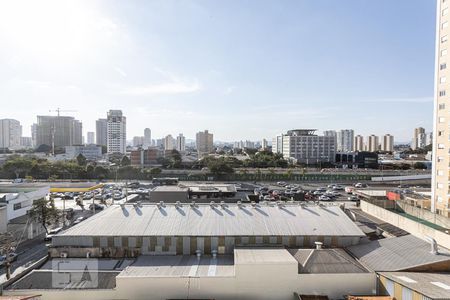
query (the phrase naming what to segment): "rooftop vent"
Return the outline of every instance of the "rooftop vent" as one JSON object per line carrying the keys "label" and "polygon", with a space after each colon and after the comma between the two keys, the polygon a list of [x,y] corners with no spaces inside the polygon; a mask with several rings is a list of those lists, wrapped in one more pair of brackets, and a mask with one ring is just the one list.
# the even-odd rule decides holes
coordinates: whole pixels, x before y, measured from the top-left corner
{"label": "rooftop vent", "polygon": [[138,207],[142,207],[142,201],[138,201],[136,202],[138,206]]}
{"label": "rooftop vent", "polygon": [[125,207],[125,203],[120,203],[120,206],[123,210]]}
{"label": "rooftop vent", "polygon": [[164,201],[160,201],[159,204],[161,207],[164,207],[165,205]]}
{"label": "rooftop vent", "polygon": [[228,205],[224,202],[226,201],[221,201],[220,204],[222,208],[226,208],[227,206]]}
{"label": "rooftop vent", "polygon": [[211,251],[213,259],[216,259],[217,258],[218,250],[213,250]]}
{"label": "rooftop vent", "polygon": [[256,202],[255,201],[251,201],[252,208],[253,206],[255,209],[256,205]]}
{"label": "rooftop vent", "polygon": [[283,208],[284,206],[283,202],[281,201],[277,201],[277,204],[278,208]]}
{"label": "rooftop vent", "polygon": [[190,204],[191,207],[196,207],[196,202],[194,201],[193,200]]}
{"label": "rooftop vent", "polygon": [[435,255],[438,255],[439,254],[438,250],[438,246],[436,240],[433,238],[429,236],[427,236],[426,235],[425,240],[429,242],[431,246],[431,251],[429,252]]}
{"label": "rooftop vent", "polygon": [[243,208],[244,206],[242,203],[242,201],[237,201],[237,204],[238,208]]}
{"label": "rooftop vent", "polygon": [[198,249],[198,250],[195,251],[196,255],[198,260],[200,260],[202,253],[202,251]]}
{"label": "rooftop vent", "polygon": [[210,204],[210,205],[213,209],[215,206],[215,201],[211,201]]}
{"label": "rooftop vent", "polygon": [[181,207],[182,205],[180,201],[176,201],[175,207],[176,206],[177,207]]}

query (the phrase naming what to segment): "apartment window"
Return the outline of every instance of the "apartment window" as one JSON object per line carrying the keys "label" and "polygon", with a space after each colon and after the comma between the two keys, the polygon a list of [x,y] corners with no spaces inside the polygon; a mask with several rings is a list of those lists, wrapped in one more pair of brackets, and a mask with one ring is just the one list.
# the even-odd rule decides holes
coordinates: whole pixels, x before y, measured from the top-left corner
{"label": "apartment window", "polygon": [[440,70],[446,69],[446,63],[442,63],[441,65],[440,63]]}
{"label": "apartment window", "polygon": [[441,96],[441,97],[446,95],[446,91],[444,90],[440,91],[439,92],[439,96]]}
{"label": "apartment window", "polygon": [[442,24],[442,29],[444,29],[448,27],[448,22],[447,21]]}
{"label": "apartment window", "polygon": [[442,136],[444,133],[444,131],[438,131],[438,136]]}
{"label": "apartment window", "polygon": [[438,164],[439,163],[444,161],[444,158],[442,157],[438,157],[437,160]]}
{"label": "apartment window", "polygon": [[445,109],[445,103],[441,103],[440,105],[439,103],[439,110],[441,110]]}
{"label": "apartment window", "polygon": [[446,56],[448,52],[448,50],[447,49],[443,49],[442,51],[441,49],[441,56]]}
{"label": "apartment window", "polygon": [[13,205],[13,210],[18,210],[22,208],[21,203],[17,203]]}
{"label": "apartment window", "polygon": [[442,16],[444,16],[448,14],[448,8],[444,8],[446,9],[442,10]]}
{"label": "apartment window", "polygon": [[442,183],[438,183],[437,185],[437,189],[443,189],[444,185]]}
{"label": "apartment window", "polygon": [[443,199],[441,196],[438,196],[437,198],[437,202],[442,203]]}
{"label": "apartment window", "polygon": [[438,144],[438,149],[444,149],[445,148],[444,144]]}
{"label": "apartment window", "polygon": [[441,43],[444,43],[448,41],[448,35],[445,35],[441,37]]}
{"label": "apartment window", "polygon": [[439,117],[439,123],[444,123],[445,121],[445,117]]}
{"label": "apartment window", "polygon": [[444,171],[442,170],[438,170],[437,173],[438,176],[443,176],[444,175]]}
{"label": "apartment window", "polygon": [[440,83],[445,83],[446,81],[446,77],[444,76],[442,77],[440,77]]}

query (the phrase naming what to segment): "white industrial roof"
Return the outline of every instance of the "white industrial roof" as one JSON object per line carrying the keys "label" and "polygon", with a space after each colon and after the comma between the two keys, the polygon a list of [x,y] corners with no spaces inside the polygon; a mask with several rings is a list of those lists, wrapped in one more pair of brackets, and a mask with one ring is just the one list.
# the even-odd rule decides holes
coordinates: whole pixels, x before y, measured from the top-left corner
{"label": "white industrial roof", "polygon": [[321,207],[317,206],[307,206],[303,207],[297,204],[287,205],[280,207],[263,204],[254,207],[248,203],[239,208],[237,204],[216,205],[212,207],[208,204],[199,204],[193,207],[188,204],[179,207],[167,204],[163,208],[153,204],[145,204],[140,207],[129,205],[114,205],[63,232],[58,236],[212,236],[354,236],[364,236],[363,232],[346,215],[338,206]]}
{"label": "white industrial roof", "polygon": [[298,264],[297,260],[284,248],[236,248],[234,251],[236,264],[273,264],[277,265],[286,264]]}

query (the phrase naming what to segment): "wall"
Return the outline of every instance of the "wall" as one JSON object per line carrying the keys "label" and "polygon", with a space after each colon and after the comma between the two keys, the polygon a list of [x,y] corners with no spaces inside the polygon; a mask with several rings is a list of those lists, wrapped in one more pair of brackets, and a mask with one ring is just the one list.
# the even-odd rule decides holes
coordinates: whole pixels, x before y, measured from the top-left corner
{"label": "wall", "polygon": [[423,239],[427,236],[434,238],[438,244],[448,249],[450,248],[450,235],[427,226],[392,212],[387,210],[383,208],[369,203],[365,201],[361,200],[360,205],[361,209],[365,212],[393,225],[398,227],[406,231]]}
{"label": "wall", "polygon": [[450,218],[448,218],[444,216],[436,214],[434,214],[430,211],[416,207],[413,206],[408,204],[403,201],[399,201],[398,200],[397,205],[399,207],[405,212],[413,216],[415,216],[433,223],[446,228],[450,228]]}
{"label": "wall", "polygon": [[7,207],[5,206],[1,206],[0,209],[0,234],[5,233],[6,233],[7,229],[8,218],[7,217]]}

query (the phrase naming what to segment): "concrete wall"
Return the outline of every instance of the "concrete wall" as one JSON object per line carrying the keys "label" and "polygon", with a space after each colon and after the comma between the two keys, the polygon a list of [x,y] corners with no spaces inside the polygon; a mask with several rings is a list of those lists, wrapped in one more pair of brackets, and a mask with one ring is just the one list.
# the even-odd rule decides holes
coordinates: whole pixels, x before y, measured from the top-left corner
{"label": "concrete wall", "polygon": [[8,220],[7,215],[7,207],[5,206],[1,206],[0,209],[0,234],[5,233],[6,233],[7,229]]}
{"label": "concrete wall", "polygon": [[365,212],[393,225],[398,227],[406,231],[423,239],[427,236],[434,238],[438,244],[448,249],[450,248],[450,235],[427,226],[402,216],[378,206],[369,203],[365,201],[361,200],[360,205],[361,209]]}
{"label": "concrete wall", "polygon": [[399,207],[405,212],[413,216],[415,216],[433,223],[446,228],[450,228],[450,218],[448,218],[444,216],[436,214],[434,214],[430,211],[416,207],[406,203],[403,201],[397,201],[397,206]]}

